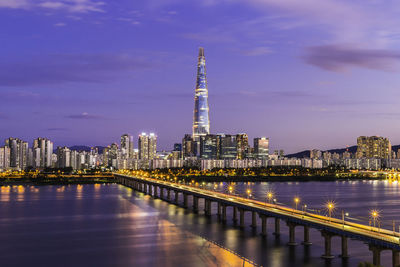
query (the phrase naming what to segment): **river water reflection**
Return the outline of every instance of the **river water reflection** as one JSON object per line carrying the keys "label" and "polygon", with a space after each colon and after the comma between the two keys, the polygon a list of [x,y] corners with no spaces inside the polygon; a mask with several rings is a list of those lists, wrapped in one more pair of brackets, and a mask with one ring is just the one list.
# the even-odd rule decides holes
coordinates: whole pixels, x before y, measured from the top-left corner
{"label": "river water reflection", "polygon": [[[260,236],[260,226],[255,232],[248,226],[245,231],[239,230],[229,219],[227,225],[220,224],[216,216],[208,219],[200,213],[196,215],[187,210],[158,199],[154,199],[120,185],[112,184],[48,186],[2,186],[0,192],[0,258],[1,266],[206,266],[238,266],[249,265],[244,258],[264,266],[357,266],[358,262],[373,260],[366,244],[355,240],[349,240],[349,252],[351,256],[347,261],[337,257],[331,261],[326,261],[320,258],[323,252],[323,239],[317,230],[310,230],[312,247],[299,246],[293,247],[286,246],[288,239],[287,228],[281,222],[281,235],[278,239],[273,234],[273,220],[268,221],[268,236],[264,238]],[[264,183],[240,183],[234,185],[234,193],[245,194],[247,189],[251,190],[253,197],[265,201],[266,191],[274,191],[278,202],[292,205],[295,194],[309,208],[322,210],[324,202],[328,200],[335,200],[337,204],[337,214],[339,218],[342,209],[349,213],[351,220],[363,220],[368,225],[368,213],[373,208],[381,209],[382,219],[389,229],[393,219],[400,223],[400,185],[381,181],[344,182]],[[332,238],[333,254],[340,255],[340,238]],[[228,184],[209,184],[204,187],[227,192]],[[391,266],[391,254],[386,250],[382,255],[382,265]],[[303,234],[301,227],[296,227],[296,239],[301,242]],[[245,218],[246,225],[250,225],[250,214]],[[231,218],[230,209],[227,218]],[[216,214],[216,206],[212,213]]]}

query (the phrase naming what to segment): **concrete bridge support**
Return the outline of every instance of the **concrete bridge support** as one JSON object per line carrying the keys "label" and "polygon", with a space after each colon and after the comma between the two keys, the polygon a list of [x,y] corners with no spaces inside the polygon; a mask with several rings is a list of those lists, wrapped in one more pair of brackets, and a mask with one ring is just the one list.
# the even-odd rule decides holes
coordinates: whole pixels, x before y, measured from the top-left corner
{"label": "concrete bridge support", "polygon": [[311,245],[312,243],[310,241],[309,232],[309,228],[308,226],[304,226],[304,241],[301,243],[304,245]]}
{"label": "concrete bridge support", "polygon": [[199,198],[195,196],[193,196],[193,211],[196,213],[198,213],[198,208]]}
{"label": "concrete bridge support", "polygon": [[163,187],[159,187],[160,191],[160,199],[164,199],[164,188]]}
{"label": "concrete bridge support", "polygon": [[221,217],[221,203],[219,202],[217,202],[217,213],[219,220]]}
{"label": "concrete bridge support", "polygon": [[170,202],[171,200],[171,189],[167,189],[167,201]]}
{"label": "concrete bridge support", "polygon": [[149,195],[153,195],[152,189],[152,185],[150,183],[148,186],[149,191]]}
{"label": "concrete bridge support", "polygon": [[212,203],[211,200],[205,199],[205,212],[206,216],[211,216],[211,207]]}
{"label": "concrete bridge support", "polygon": [[275,227],[275,230],[273,234],[277,236],[281,235],[280,234],[280,220],[279,218],[275,218],[275,225],[274,223]]}
{"label": "concrete bridge support", "polygon": [[158,188],[155,184],[154,187],[154,191],[153,189],[154,193],[153,196],[154,194],[154,198],[158,198]]}
{"label": "concrete bridge support", "polygon": [[177,204],[179,203],[179,192],[177,191],[175,191],[175,198],[174,203]]}
{"label": "concrete bridge support", "polygon": [[239,220],[239,224],[240,228],[244,228],[244,212],[246,212],[242,209],[239,209],[239,218],[240,216]]}
{"label": "concrete bridge support", "polygon": [[252,211],[252,221],[251,226],[252,228],[256,228],[257,226],[257,222],[256,217],[257,213],[254,211]]}
{"label": "concrete bridge support", "polygon": [[377,266],[380,266],[380,261],[382,248],[381,248],[373,245],[369,245],[369,249],[373,254],[373,264]]}
{"label": "concrete bridge support", "polygon": [[348,241],[346,236],[341,236],[341,248],[342,252],[340,256],[343,258],[347,258],[349,257],[348,252]]}
{"label": "concrete bridge support", "polygon": [[237,207],[233,207],[233,222],[236,223],[237,221]]}
{"label": "concrete bridge support", "polygon": [[224,204],[221,205],[222,209],[222,222],[225,223],[226,223],[227,219],[226,216],[226,212],[227,206]]}
{"label": "concrete bridge support", "polygon": [[322,256],[322,258],[329,259],[335,258],[334,257],[331,253],[331,239],[333,235],[334,234],[325,231],[321,231],[321,233],[324,238],[325,248],[325,252]]}
{"label": "concrete bridge support", "polygon": [[295,241],[295,227],[297,226],[296,224],[291,222],[287,222],[287,225],[289,229],[289,242],[287,244],[290,246],[294,246],[298,244]]}
{"label": "concrete bridge support", "polygon": [[184,193],[183,194],[183,204],[184,208],[188,208],[188,194]]}
{"label": "concrete bridge support", "polygon": [[399,253],[399,251],[397,250],[392,250],[392,265],[393,267],[397,267],[400,266]]}
{"label": "concrete bridge support", "polygon": [[261,235],[266,236],[267,234],[267,216],[265,215],[260,215],[261,221],[262,222],[261,227],[262,230]]}

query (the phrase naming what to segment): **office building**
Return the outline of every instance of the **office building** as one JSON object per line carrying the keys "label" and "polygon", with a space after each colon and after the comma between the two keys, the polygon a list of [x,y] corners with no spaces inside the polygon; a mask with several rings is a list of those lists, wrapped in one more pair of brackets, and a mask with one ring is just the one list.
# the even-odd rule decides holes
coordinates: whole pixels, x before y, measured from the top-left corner
{"label": "office building", "polygon": [[254,138],[254,153],[256,158],[261,159],[268,159],[269,155],[269,138],[263,137],[259,138]]}

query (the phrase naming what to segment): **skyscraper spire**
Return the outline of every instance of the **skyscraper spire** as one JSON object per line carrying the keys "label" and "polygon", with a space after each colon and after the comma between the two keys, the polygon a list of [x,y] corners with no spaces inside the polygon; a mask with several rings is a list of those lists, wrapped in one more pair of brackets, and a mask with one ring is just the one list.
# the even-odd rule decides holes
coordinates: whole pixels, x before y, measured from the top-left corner
{"label": "skyscraper spire", "polygon": [[210,133],[209,111],[208,98],[208,92],[206,76],[206,68],[205,63],[204,48],[199,48],[199,52],[197,70],[197,77],[195,93],[195,102],[193,124],[193,138],[198,142],[199,137]]}

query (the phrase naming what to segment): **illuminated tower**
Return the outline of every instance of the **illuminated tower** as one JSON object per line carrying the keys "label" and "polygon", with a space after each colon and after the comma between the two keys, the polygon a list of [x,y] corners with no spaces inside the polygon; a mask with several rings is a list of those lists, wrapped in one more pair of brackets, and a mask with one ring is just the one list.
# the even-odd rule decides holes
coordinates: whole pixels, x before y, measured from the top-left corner
{"label": "illuminated tower", "polygon": [[199,51],[197,70],[197,77],[195,93],[195,102],[193,122],[193,138],[195,141],[199,141],[200,137],[206,135],[210,133],[209,111],[208,98],[208,93],[206,75],[206,68],[205,63],[204,48],[200,48]]}

